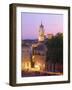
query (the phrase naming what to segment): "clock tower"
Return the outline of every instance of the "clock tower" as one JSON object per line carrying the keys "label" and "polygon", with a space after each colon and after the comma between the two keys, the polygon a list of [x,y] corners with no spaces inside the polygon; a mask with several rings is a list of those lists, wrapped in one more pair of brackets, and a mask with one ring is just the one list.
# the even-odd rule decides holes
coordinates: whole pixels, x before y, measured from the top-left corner
{"label": "clock tower", "polygon": [[41,24],[39,28],[39,39],[38,37],[39,42],[43,42],[45,38],[44,31],[44,27],[41,21]]}

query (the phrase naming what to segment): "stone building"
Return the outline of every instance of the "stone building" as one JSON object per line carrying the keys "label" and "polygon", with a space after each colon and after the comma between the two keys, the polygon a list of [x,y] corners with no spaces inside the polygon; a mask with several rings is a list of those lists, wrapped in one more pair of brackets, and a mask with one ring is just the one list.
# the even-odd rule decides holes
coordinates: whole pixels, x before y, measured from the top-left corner
{"label": "stone building", "polygon": [[34,67],[39,69],[40,70],[45,70],[46,62],[46,48],[45,43],[44,45],[45,40],[44,27],[42,23],[41,24],[39,28],[39,32],[38,43],[34,44],[32,44],[31,51],[32,49],[31,53],[32,51],[31,63],[32,69]]}
{"label": "stone building", "polygon": [[44,32],[45,32],[43,24],[41,22],[41,25],[39,27],[39,32],[38,41],[34,42],[36,41],[32,42],[32,43],[31,45],[30,41],[24,43],[28,43],[24,46],[23,46],[22,50],[24,51],[22,51],[24,55],[22,55],[22,70],[32,70],[37,71],[41,70],[42,71],[46,69],[46,47],[44,43],[45,43],[45,36]]}

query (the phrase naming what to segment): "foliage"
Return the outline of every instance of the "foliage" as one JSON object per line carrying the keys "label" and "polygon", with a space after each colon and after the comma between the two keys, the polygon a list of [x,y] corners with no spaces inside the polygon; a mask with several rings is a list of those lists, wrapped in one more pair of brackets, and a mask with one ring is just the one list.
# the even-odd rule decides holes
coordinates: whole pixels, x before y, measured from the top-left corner
{"label": "foliage", "polygon": [[47,56],[46,54],[47,58],[46,60],[48,61],[49,60],[54,63],[61,63],[62,65],[63,61],[63,34],[62,33],[58,33],[50,39],[46,39],[46,42],[45,43],[47,47]]}

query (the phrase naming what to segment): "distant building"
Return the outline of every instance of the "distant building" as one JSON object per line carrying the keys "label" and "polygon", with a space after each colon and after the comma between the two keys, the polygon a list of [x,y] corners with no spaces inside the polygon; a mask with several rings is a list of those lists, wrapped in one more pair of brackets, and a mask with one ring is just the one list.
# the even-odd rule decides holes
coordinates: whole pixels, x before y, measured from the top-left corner
{"label": "distant building", "polygon": [[51,34],[47,34],[47,38],[50,39],[52,39],[53,35],[54,34],[49,33]]}
{"label": "distant building", "polygon": [[[44,33],[45,31],[44,31],[44,27],[41,21],[41,25],[39,26],[39,36],[38,36],[38,41],[34,43],[32,43],[32,45],[31,45],[31,42],[29,41],[27,42],[29,44],[28,42],[30,42],[30,44],[31,46],[27,45],[24,46],[24,49],[23,52],[24,52],[24,55],[23,56],[24,56],[24,59],[22,60],[23,63],[22,63],[22,68],[23,70],[36,70],[37,71],[37,70],[41,70],[42,71],[46,69],[46,51],[47,51],[47,49],[44,42],[45,42],[45,33]],[[25,42],[26,42],[26,41]]]}
{"label": "distant building", "polygon": [[41,24],[39,28],[39,32],[38,43],[34,44],[32,44],[32,50],[33,62],[31,60],[32,64],[32,67],[37,66],[41,69],[39,70],[44,70],[45,69],[46,59],[46,49],[47,49],[44,43],[45,40],[44,27],[42,23]]}
{"label": "distant building", "polygon": [[45,37],[44,31],[44,27],[41,21],[41,24],[39,28],[39,35],[38,40],[41,41],[39,42],[44,41]]}
{"label": "distant building", "polygon": [[25,44],[22,48],[22,61],[21,66],[22,70],[30,70],[31,68],[30,55],[30,46],[26,45]]}

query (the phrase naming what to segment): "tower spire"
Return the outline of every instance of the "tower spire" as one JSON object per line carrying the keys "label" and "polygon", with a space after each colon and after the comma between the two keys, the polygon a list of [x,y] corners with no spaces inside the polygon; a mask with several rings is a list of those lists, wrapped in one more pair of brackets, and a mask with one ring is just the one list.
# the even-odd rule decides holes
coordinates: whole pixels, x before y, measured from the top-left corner
{"label": "tower spire", "polygon": [[42,19],[41,22],[41,23],[40,27],[43,28],[44,27],[42,23]]}
{"label": "tower spire", "polygon": [[44,41],[44,27],[42,23],[42,20],[39,28],[39,41]]}

